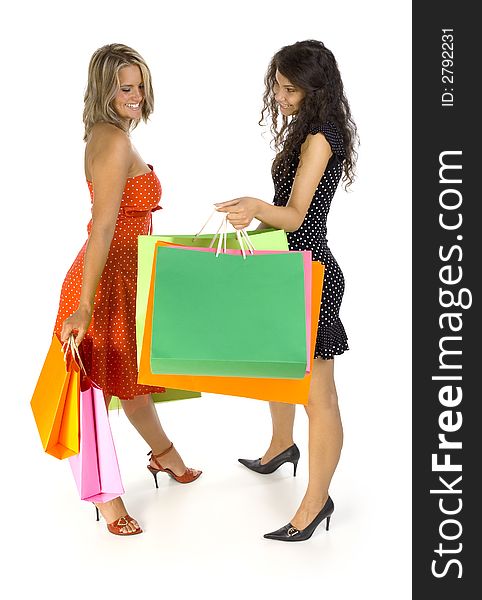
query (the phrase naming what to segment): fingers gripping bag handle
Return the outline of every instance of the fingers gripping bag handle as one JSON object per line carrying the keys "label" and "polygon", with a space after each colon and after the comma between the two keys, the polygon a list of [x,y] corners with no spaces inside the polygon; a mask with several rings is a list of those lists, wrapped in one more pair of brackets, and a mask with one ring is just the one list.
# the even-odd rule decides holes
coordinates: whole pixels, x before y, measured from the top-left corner
{"label": "fingers gripping bag handle", "polygon": [[[228,221],[227,219],[227,215],[222,218],[222,220],[210,243],[209,248],[213,248],[217,237],[218,239],[216,253],[216,258],[222,251],[226,252],[227,248],[227,230]],[[244,259],[246,256],[246,250],[251,254],[254,254],[255,249],[245,229],[238,230],[233,228],[236,234],[236,237]],[[196,239],[203,231],[214,215],[215,214],[220,214],[215,209],[208,218],[198,233],[192,239]]]}
{"label": "fingers gripping bag handle", "polygon": [[70,351],[71,356],[79,366],[85,375],[87,376],[87,374],[84,366],[76,343],[73,334],[70,334],[68,339],[62,346],[62,350],[64,355],[64,359],[67,365],[68,358],[68,354]]}

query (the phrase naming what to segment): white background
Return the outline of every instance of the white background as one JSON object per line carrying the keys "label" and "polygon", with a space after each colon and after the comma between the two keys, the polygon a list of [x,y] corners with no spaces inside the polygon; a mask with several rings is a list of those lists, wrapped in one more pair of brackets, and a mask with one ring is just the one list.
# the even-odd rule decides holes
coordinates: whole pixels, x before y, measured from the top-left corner
{"label": "white background", "polygon": [[[294,2],[126,2],[122,0],[73,3],[48,1],[10,3],[1,18],[2,182],[1,290],[3,411],[1,421],[2,545],[8,552],[3,585],[10,585],[9,598],[19,598],[30,592],[41,598],[130,598],[133,594],[171,597],[256,598],[310,595],[344,600],[354,596],[396,600],[410,598],[411,487],[410,308],[411,4],[348,0],[342,3],[301,0]],[[336,508],[329,534],[320,529],[304,544],[281,544],[262,539],[262,534],[288,522],[302,498],[307,480],[307,418],[299,406],[294,435],[303,455],[296,480],[287,466],[265,478],[245,470],[236,462],[237,456],[256,457],[262,454],[271,436],[268,405],[261,401],[211,396],[158,406],[162,422],[189,465],[205,470],[197,483],[183,487],[165,477],[156,491],[145,467],[147,448],[121,414],[110,415],[131,513],[142,523],[146,533],[127,540],[112,536],[95,520],[92,507],[79,501],[67,465],[43,454],[28,404],[50,341],[62,279],[85,239],[90,205],[83,169],[82,112],[88,62],[92,53],[105,43],[122,42],[140,51],[152,71],[156,103],[149,125],[140,125],[132,137],[144,160],[153,164],[163,186],[162,210],[154,218],[154,233],[194,232],[211,213],[212,203],[246,194],[272,200],[269,138],[258,125],[264,74],[271,56],[282,46],[307,38],[321,39],[336,55],[361,139],[358,178],[351,194],[337,190],[328,222],[328,241],[344,272],[347,284],[341,314],[352,349],[334,362],[345,433],[344,453],[330,489]]]}

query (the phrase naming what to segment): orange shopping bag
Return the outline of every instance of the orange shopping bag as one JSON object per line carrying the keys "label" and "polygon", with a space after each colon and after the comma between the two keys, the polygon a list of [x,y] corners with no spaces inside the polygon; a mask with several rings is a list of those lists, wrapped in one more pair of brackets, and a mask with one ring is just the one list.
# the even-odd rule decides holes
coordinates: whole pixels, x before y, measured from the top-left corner
{"label": "orange shopping bag", "polygon": [[[150,354],[152,331],[152,319],[154,288],[155,261],[154,260],[147,307],[144,333],[139,364],[138,383],[148,385],[162,386],[234,396],[238,396],[270,401],[276,401],[294,404],[307,404],[311,378],[311,370],[301,379],[273,379],[228,377],[152,374],[150,367]],[[311,348],[315,347],[319,314],[320,310],[324,267],[321,263],[314,261],[312,265],[312,308],[311,331]]]}
{"label": "orange shopping bag", "polygon": [[[43,447],[45,452],[59,459],[67,458],[79,453],[79,409],[80,387],[80,368],[73,356],[65,358],[61,343],[55,334],[54,334],[31,401],[31,406]],[[70,344],[68,349],[72,350]]]}

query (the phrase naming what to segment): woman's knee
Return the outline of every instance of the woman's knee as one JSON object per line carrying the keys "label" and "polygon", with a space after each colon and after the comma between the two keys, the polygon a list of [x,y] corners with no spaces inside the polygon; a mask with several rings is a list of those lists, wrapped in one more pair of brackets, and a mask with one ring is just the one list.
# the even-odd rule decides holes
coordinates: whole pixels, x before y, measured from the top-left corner
{"label": "woman's knee", "polygon": [[308,404],[304,406],[308,416],[321,410],[338,410],[338,398],[335,386],[330,386],[322,390],[312,391],[314,392],[309,394]]}
{"label": "woman's knee", "polygon": [[121,399],[121,403],[123,408],[126,415],[127,416],[133,415],[136,411],[145,407],[150,403],[150,395],[149,394],[145,395],[137,396],[130,399]]}

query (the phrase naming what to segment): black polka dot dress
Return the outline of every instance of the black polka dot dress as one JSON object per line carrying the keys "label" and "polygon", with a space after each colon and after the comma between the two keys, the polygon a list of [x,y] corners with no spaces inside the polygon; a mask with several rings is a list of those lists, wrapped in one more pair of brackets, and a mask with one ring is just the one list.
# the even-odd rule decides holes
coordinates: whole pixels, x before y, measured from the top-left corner
{"label": "black polka dot dress", "polygon": [[[345,285],[343,274],[327,244],[327,230],[326,223],[331,203],[342,174],[342,169],[345,152],[342,136],[335,124],[330,121],[320,125],[311,126],[309,133],[313,134],[322,133],[330,144],[333,154],[318,185],[303,223],[297,231],[286,233],[290,250],[311,250],[313,259],[325,265],[322,299],[314,358],[333,359],[334,355],[339,355],[348,350],[347,336],[339,315]],[[298,151],[293,156],[286,170],[281,164],[274,170],[273,177],[275,192],[273,203],[278,206],[285,206],[289,199],[300,156]]]}

